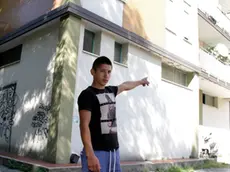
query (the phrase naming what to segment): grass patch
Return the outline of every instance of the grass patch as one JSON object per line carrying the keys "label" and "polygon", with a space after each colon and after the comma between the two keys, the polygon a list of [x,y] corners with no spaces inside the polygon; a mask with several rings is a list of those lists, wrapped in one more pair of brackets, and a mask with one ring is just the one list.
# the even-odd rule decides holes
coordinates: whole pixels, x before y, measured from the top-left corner
{"label": "grass patch", "polygon": [[216,168],[229,168],[230,166],[227,164],[223,163],[219,163],[215,161],[206,161],[204,164],[200,165],[194,166],[194,169],[201,169]]}
{"label": "grass patch", "polygon": [[205,163],[204,164],[198,165],[191,167],[184,167],[174,166],[167,169],[158,169],[154,171],[156,172],[194,172],[195,170],[202,169],[217,168],[229,168],[230,166],[230,165],[222,163],[219,163],[215,161],[205,161]]}
{"label": "grass patch", "polygon": [[19,162],[18,162],[14,160],[7,160],[7,163],[4,165],[10,169],[15,169],[19,170],[23,172],[48,172],[48,170],[42,167],[33,167],[32,165],[26,164]]}
{"label": "grass patch", "polygon": [[172,167],[171,167],[167,169],[157,169],[156,172],[192,172],[195,170],[193,168],[189,167],[181,168],[183,167],[174,166]]}

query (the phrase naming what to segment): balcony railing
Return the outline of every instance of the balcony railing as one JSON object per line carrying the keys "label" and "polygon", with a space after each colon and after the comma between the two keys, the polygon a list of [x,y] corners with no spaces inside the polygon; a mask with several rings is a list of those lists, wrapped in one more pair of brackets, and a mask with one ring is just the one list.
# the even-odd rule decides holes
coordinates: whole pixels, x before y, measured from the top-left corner
{"label": "balcony railing", "polygon": [[201,68],[207,72],[207,73],[211,74],[216,77],[224,81],[229,82],[230,82],[230,76],[229,78],[230,70],[230,66],[222,63],[218,60],[215,57],[204,50],[200,49],[199,55],[200,57],[200,64]]}
{"label": "balcony railing", "polygon": [[199,2],[199,8],[200,10],[208,15],[208,17],[213,23],[214,24],[218,26],[222,29],[223,29],[223,31],[229,35],[230,35],[230,20],[228,16],[217,6],[213,5],[208,5],[204,3],[204,0],[202,0],[200,4]]}

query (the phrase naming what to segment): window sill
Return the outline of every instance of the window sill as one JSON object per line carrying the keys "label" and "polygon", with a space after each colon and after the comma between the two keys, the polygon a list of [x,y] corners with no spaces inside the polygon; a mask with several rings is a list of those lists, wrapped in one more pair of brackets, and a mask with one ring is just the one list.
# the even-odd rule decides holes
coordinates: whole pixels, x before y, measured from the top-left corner
{"label": "window sill", "polygon": [[166,30],[172,34],[176,36],[176,33],[172,31],[172,30],[167,27],[165,27]]}
{"label": "window sill", "polygon": [[193,44],[188,40],[184,38],[183,40],[187,43],[191,45]]}
{"label": "window sill", "polygon": [[186,0],[184,0],[184,4],[185,2],[190,8],[191,6],[191,4]]}
{"label": "window sill", "polygon": [[189,12],[185,10],[184,9],[184,13],[188,15],[189,15]]}
{"label": "window sill", "polygon": [[206,104],[203,103],[203,106],[206,106],[210,108],[217,109],[218,109],[218,107]]}
{"label": "window sill", "polygon": [[176,86],[186,89],[190,91],[194,91],[193,90],[187,87],[176,83],[163,78],[161,78],[162,81]]}
{"label": "window sill", "polygon": [[128,68],[128,65],[126,64],[121,63],[114,61],[114,64],[127,68]]}
{"label": "window sill", "polygon": [[83,50],[82,52],[89,55],[96,57],[99,57],[99,55],[93,53]]}
{"label": "window sill", "polygon": [[20,60],[13,62],[6,65],[0,66],[0,70],[1,69],[14,65],[21,62],[20,61]]}

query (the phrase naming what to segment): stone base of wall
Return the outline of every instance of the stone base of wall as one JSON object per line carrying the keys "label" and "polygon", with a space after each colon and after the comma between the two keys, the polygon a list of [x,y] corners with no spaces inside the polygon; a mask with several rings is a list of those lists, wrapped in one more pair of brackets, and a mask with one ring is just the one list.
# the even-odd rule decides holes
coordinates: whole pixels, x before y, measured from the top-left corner
{"label": "stone base of wall", "polygon": [[[5,166],[9,168],[16,169],[26,172],[81,172],[81,168],[80,164],[53,164],[41,161],[35,160],[25,157],[18,156],[6,153],[0,153],[0,164]],[[137,162],[121,162],[122,170],[124,172],[134,172],[149,171],[153,171],[157,169],[164,168],[168,168],[174,166],[183,166],[181,167],[189,166],[191,167],[196,165],[200,165],[205,163],[205,161],[210,161],[212,160],[198,159],[176,159],[174,160],[157,160],[153,161]]]}

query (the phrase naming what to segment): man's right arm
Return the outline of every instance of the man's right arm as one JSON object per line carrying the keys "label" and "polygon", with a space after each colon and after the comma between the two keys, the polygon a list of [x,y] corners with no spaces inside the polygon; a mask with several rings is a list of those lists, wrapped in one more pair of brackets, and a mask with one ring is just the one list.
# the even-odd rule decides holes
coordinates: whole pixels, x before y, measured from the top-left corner
{"label": "man's right arm", "polygon": [[89,127],[89,125],[91,118],[91,112],[87,110],[80,110],[79,115],[80,113],[80,129],[82,141],[85,149],[86,155],[88,162],[88,166],[89,170],[97,172],[101,171],[100,170],[100,165],[99,161],[95,155],[93,149],[91,141],[91,135]]}
{"label": "man's right arm", "polygon": [[91,112],[86,110],[82,110],[78,113],[80,113],[80,128],[82,141],[86,152],[86,156],[88,157],[92,155],[94,155],[94,154],[91,141],[91,134],[89,129],[89,125],[91,117]]}

